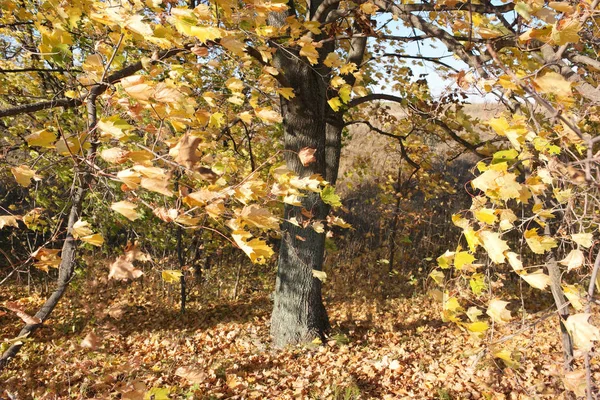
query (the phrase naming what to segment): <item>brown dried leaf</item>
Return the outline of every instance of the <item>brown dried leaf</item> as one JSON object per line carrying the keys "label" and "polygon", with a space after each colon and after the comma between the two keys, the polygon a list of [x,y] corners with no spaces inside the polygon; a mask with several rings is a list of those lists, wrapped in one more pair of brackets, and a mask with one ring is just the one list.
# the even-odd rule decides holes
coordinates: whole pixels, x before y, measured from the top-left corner
{"label": "brown dried leaf", "polygon": [[100,342],[101,342],[99,338],[94,332],[89,332],[83,340],[80,345],[82,348],[86,348],[91,350],[95,350],[100,344]]}
{"label": "brown dried leaf", "polygon": [[43,321],[40,319],[36,317],[32,317],[22,310],[22,308],[15,302],[7,302],[2,306],[17,314],[17,316],[23,320],[26,324],[33,325],[39,324]]}
{"label": "brown dried leaf", "polygon": [[208,377],[207,373],[198,369],[194,369],[193,367],[188,366],[186,367],[180,367],[175,371],[175,375],[184,378],[192,384],[199,384],[205,381]]}
{"label": "brown dried leaf", "polygon": [[139,269],[135,268],[129,255],[125,254],[118,257],[110,266],[110,270],[108,278],[116,280],[122,280],[135,279],[140,277],[144,273]]}
{"label": "brown dried leaf", "polygon": [[316,153],[316,149],[307,147],[301,149],[298,153],[298,155],[303,166],[306,166],[312,163],[317,161],[315,156],[313,155]]}

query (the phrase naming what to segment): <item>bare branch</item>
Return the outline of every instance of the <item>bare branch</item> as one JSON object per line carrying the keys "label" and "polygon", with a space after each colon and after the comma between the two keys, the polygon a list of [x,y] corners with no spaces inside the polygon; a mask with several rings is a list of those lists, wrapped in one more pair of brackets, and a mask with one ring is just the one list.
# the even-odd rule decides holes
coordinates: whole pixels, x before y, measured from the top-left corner
{"label": "bare branch", "polygon": [[432,62],[443,66],[453,71],[458,72],[457,69],[441,61],[441,57],[436,57],[414,56],[409,55],[394,53],[386,53],[380,56],[375,56],[364,62],[361,67],[371,61],[379,59],[385,57],[394,57],[399,58],[414,59],[424,61]]}

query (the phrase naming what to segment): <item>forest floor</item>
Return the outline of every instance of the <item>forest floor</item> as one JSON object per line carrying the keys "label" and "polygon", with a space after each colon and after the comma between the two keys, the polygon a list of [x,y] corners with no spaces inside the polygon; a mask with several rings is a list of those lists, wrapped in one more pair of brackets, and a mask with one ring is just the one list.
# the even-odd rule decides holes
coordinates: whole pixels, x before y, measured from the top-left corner
{"label": "forest floor", "polygon": [[[15,399],[95,398],[100,399],[336,399],[520,399],[569,398],[560,377],[561,355],[556,317],[548,310],[529,314],[515,322],[491,330],[484,343],[476,340],[455,324],[441,322],[439,304],[425,295],[388,299],[331,300],[327,302],[332,328],[328,343],[276,350],[269,345],[269,317],[272,306],[268,294],[245,295],[236,300],[213,302],[191,298],[184,316],[180,313],[172,292],[167,299],[163,290],[146,282],[115,283],[103,279],[77,279],[52,316],[0,376],[0,398]],[[0,301],[16,301],[32,315],[44,300],[43,296],[27,294],[22,287],[2,287]],[[1,338],[15,338],[22,322],[13,314],[0,315]],[[508,351],[515,363],[506,362],[492,355],[503,349]],[[596,361],[594,368],[595,382],[600,381],[600,372]]]}

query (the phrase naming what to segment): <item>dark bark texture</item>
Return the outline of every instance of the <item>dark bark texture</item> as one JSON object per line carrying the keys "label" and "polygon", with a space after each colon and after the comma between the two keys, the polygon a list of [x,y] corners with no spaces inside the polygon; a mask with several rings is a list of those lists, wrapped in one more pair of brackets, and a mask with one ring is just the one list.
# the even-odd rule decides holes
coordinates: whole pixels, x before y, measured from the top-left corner
{"label": "dark bark texture", "polygon": [[[326,311],[322,301],[321,288],[321,281],[313,276],[313,270],[322,270],[325,244],[325,235],[314,231],[310,226],[303,228],[284,222],[282,229],[282,242],[279,254],[278,269],[271,326],[271,331],[274,343],[277,347],[305,342],[324,337],[325,332],[330,328]],[[327,80],[322,77],[323,66],[311,66],[297,54],[291,54],[287,51],[278,50],[274,56],[275,64],[283,73],[296,93],[296,97],[289,100],[281,99],[281,110],[283,115],[285,156],[287,167],[302,177],[318,174],[325,178],[329,178],[326,158],[327,108]],[[301,198],[302,207],[285,205],[285,220],[295,217],[299,222],[310,220],[325,220],[330,208],[325,204],[317,193],[310,193]],[[306,166],[302,165],[297,154],[304,147],[317,149],[315,156],[317,161]],[[270,22],[275,25],[282,26],[288,14],[284,13],[270,15]],[[339,148],[336,157],[339,161]],[[332,144],[336,145],[335,137]],[[302,209],[308,211],[302,214]]]}

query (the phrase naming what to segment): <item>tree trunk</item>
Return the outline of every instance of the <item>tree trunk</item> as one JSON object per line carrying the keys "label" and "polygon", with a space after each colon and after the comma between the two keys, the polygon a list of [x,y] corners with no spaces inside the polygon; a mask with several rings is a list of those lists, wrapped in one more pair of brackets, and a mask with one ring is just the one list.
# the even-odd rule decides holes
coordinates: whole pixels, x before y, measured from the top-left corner
{"label": "tree trunk", "polygon": [[[272,318],[271,333],[276,346],[282,346],[310,341],[316,338],[322,338],[329,327],[328,317],[321,298],[321,281],[313,276],[313,270],[322,270],[325,244],[325,234],[316,232],[309,224],[305,229],[286,222],[294,216],[300,223],[309,220],[324,220],[328,214],[329,208],[322,200],[318,193],[309,193],[301,199],[302,207],[286,205],[284,215],[285,221],[282,226],[282,240],[279,255],[278,270]],[[284,117],[284,138],[286,151],[285,155],[287,167],[302,177],[317,174],[325,177],[325,134],[326,126],[323,116],[324,101],[323,90],[310,69],[300,66],[300,70],[306,73],[305,78],[296,93],[304,93],[289,101],[282,100],[282,113]],[[305,147],[317,149],[315,156],[317,161],[305,167],[301,163],[296,153]],[[311,214],[312,218],[302,213],[303,208]],[[288,78],[292,75],[287,69]]]}
{"label": "tree trunk", "polygon": [[[312,341],[316,338],[322,338],[330,326],[321,295],[321,281],[313,276],[313,270],[322,270],[325,244],[325,234],[315,232],[310,225],[304,229],[285,221],[282,225],[282,241],[279,255],[273,314],[271,321],[271,332],[275,346],[281,347],[286,345]],[[301,177],[319,174],[326,178],[326,84],[315,68],[311,67],[304,61],[279,50],[274,55],[275,65],[282,71],[294,89],[296,97],[289,100],[281,98],[281,112],[283,117],[285,156],[287,167]],[[294,217],[300,222],[309,220],[324,220],[330,208],[321,200],[319,193],[308,193],[301,199],[302,207],[286,205],[284,215],[286,220]],[[296,154],[304,147],[316,149],[316,161],[304,167]],[[275,25],[283,25],[287,13],[271,14],[271,23]],[[312,219],[302,213],[302,208],[312,214]]]}

